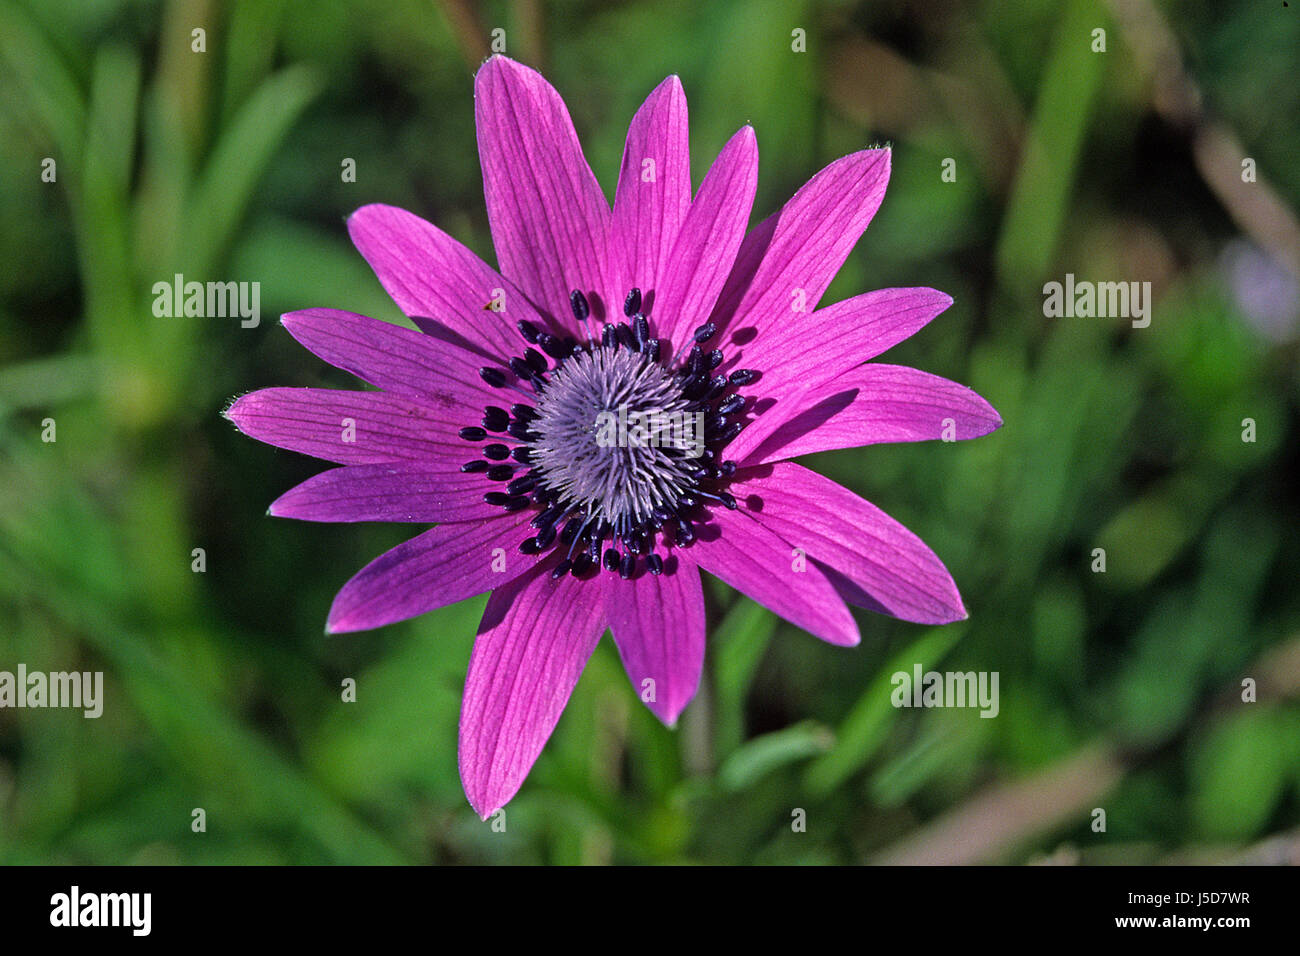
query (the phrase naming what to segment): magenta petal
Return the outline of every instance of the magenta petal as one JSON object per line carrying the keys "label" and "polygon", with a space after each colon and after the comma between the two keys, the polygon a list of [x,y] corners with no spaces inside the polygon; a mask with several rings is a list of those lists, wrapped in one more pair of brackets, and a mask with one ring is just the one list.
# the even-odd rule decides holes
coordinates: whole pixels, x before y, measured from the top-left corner
{"label": "magenta petal", "polygon": [[449,330],[486,356],[498,357],[515,353],[521,344],[514,323],[520,320],[542,321],[526,296],[462,244],[420,217],[396,207],[372,203],[357,210],[347,221],[350,237],[397,305],[423,330],[437,336],[441,328]]}
{"label": "magenta petal", "polygon": [[651,94],[633,117],[627,136],[612,215],[610,263],[619,273],[620,287],[610,290],[617,295],[622,286],[637,287],[648,293],[659,288],[673,246],[691,203],[691,186],[687,104],[679,78],[670,75]]}
{"label": "magenta petal", "polygon": [[[500,55],[490,58],[478,71],[475,82],[475,114],[488,217],[499,266],[540,308],[562,322],[574,323],[568,300],[573,289],[604,298],[617,293],[606,272],[611,210],[582,152],[570,115],[561,97],[538,72]],[[601,306],[593,301],[598,316]]]}
{"label": "magenta petal", "polygon": [[765,417],[780,415],[781,424],[745,457],[744,464],[755,464],[817,452],[879,443],[933,440],[964,440],[982,436],[1000,427],[1003,421],[994,409],[972,389],[935,375],[904,366],[870,363],[844,373],[817,388],[806,390],[776,405]]}
{"label": "magenta petal", "polygon": [[891,169],[889,149],[860,151],[841,158],[818,172],[778,211],[753,230],[741,246],[735,266],[719,300],[713,319],[734,341],[737,334],[744,340],[748,329],[765,330],[789,317],[794,307],[811,313],[874,215],[883,198]]}
{"label": "magenta petal", "polygon": [[740,366],[760,370],[759,382],[748,391],[755,397],[746,411],[753,419],[728,448],[728,456],[740,461],[753,452],[797,407],[809,389],[822,389],[830,381],[914,334],[953,302],[948,295],[928,288],[881,289],[836,303],[809,316],[800,316],[773,328],[743,349],[735,361]]}
{"label": "magenta petal", "polygon": [[268,444],[341,464],[367,464],[398,461],[430,461],[450,456],[459,464],[472,456],[472,448],[455,434],[465,423],[458,405],[449,409],[382,392],[365,392],[308,388],[281,387],[264,389],[240,397],[224,413],[244,434]]}
{"label": "magenta petal", "polygon": [[543,564],[535,573],[521,577],[493,592],[487,604],[470,661],[461,710],[459,749],[460,774],[468,801],[484,820],[514,797],[551,734],[585,666],[606,627],[602,593],[606,580],[578,581],[568,575],[554,582]]}
{"label": "magenta petal", "polygon": [[747,227],[757,184],[758,156],[755,134],[751,127],[745,126],[733,135],[713,164],[701,185],[680,232],[652,309],[657,332],[679,347],[696,327],[702,325],[712,310],[732,268]]}
{"label": "magenta petal", "polygon": [[698,689],[703,664],[705,644],[705,623],[704,602],[699,572],[693,563],[678,556],[671,559],[674,569],[659,576],[643,573],[630,580],[611,581],[606,587],[606,609],[613,637],[635,692],[661,721],[671,727]]}
{"label": "magenta petal", "polygon": [[336,596],[328,614],[327,632],[334,633],[367,630],[404,620],[504,585],[536,565],[535,559],[518,554],[517,545],[525,538],[530,511],[511,514],[502,513],[485,521],[442,524],[411,539],[376,558],[348,581]]}
{"label": "magenta petal", "polygon": [[482,494],[491,487],[481,474],[465,474],[453,459],[445,458],[439,462],[400,462],[348,466],[320,473],[286,492],[269,507],[270,514],[279,517],[325,522],[393,521],[426,523],[486,520],[501,516],[502,508],[485,503]]}
{"label": "magenta petal", "polygon": [[700,567],[780,616],[829,643],[845,646],[856,645],[860,640],[857,625],[838,591],[815,564],[800,560],[791,543],[761,523],[743,507],[735,512],[718,509],[713,512],[713,523],[704,528],[700,538],[690,546],[690,558]]}
{"label": "magenta petal", "polygon": [[754,513],[754,519],[811,558],[833,569],[853,586],[844,593],[849,602],[902,619],[925,624],[940,624],[962,619],[967,615],[954,581],[942,562],[917,536],[869,502],[832,481],[792,462],[739,470],[729,490]]}
{"label": "magenta petal", "polygon": [[[310,309],[284,314],[282,322],[294,338],[324,361],[390,393],[425,399],[444,407],[461,406],[465,411],[464,424],[475,424],[485,405],[501,402],[501,392],[486,384],[477,372],[486,362],[465,349],[437,338],[357,314],[333,309]],[[511,381],[515,376],[498,363],[491,363]]]}

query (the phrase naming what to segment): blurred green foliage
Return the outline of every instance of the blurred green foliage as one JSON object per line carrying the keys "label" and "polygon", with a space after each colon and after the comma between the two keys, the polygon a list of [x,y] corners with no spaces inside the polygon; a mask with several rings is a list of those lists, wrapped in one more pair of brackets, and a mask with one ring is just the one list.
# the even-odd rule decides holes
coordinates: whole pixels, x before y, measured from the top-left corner
{"label": "blurred green foliage", "polygon": [[[1292,218],[1300,191],[1299,10],[1278,4],[1189,2],[1163,8],[1206,111],[1189,126],[1161,116],[1157,95],[1168,75],[1143,73],[1142,44],[1110,6],[1087,0],[959,5],[802,0],[308,3],[304,0],[0,0],[0,669],[104,670],[107,702],[97,721],[73,711],[0,710],[0,862],[44,862],[854,862],[907,853],[940,821],[987,802],[1012,824],[978,859],[1131,862],[1236,859],[1269,836],[1300,839],[1300,518],[1295,307],[1266,335],[1223,264],[1222,250],[1249,229],[1197,160],[1195,126],[1211,116],[1237,137]],[[819,456],[815,465],[913,527],[945,560],[963,590],[971,620],[936,630],[863,614],[861,648],[826,647],[713,581],[706,684],[674,733],[640,706],[608,641],[598,651],[501,834],[476,819],[460,792],[455,751],[459,696],[482,598],[371,634],[322,636],[329,599],[348,576],[411,529],[274,522],[265,505],[320,465],[240,438],[218,415],[232,395],[271,384],[353,386],[293,343],[272,319],[286,310],[328,305],[404,322],[347,239],[342,217],[368,201],[394,202],[433,220],[491,260],[473,130],[472,71],[493,27],[504,27],[508,52],[543,68],[567,99],[598,177],[611,194],[628,118],[664,74],[680,73],[690,101],[695,182],[737,125],[755,125],[763,161],[756,214],[764,216],[828,160],[873,142],[894,144],[894,180],[880,213],[826,298],[892,285],[932,285],[954,295],[951,311],[887,357],[973,385],[1008,423],[993,436],[963,445],[880,446]],[[1067,272],[1099,280],[1152,280],[1157,298],[1150,329],[1115,320],[1043,318],[1040,285]],[[894,709],[889,676],[914,664],[1000,672],[1001,712]],[[174,275],[261,282],[262,324],[153,316],[149,289]],[[1098,751],[1114,773],[1064,799],[1032,784]],[[999,785],[1029,784],[1027,802],[998,805]],[[1258,681],[1258,703],[1240,702],[1244,677]],[[339,700],[343,678],[358,680],[356,704]],[[190,831],[194,807],[206,809],[207,833]],[[1091,830],[1092,808],[1107,809],[1107,832]],[[1091,52],[1093,29],[1108,31],[1107,52]],[[194,28],[206,29],[206,53],[191,52]],[[205,549],[206,572],[191,572],[192,549]],[[344,157],[356,160],[356,183],[339,176]],[[791,52],[793,30],[805,30],[807,53]],[[958,840],[941,857],[969,859]]]}

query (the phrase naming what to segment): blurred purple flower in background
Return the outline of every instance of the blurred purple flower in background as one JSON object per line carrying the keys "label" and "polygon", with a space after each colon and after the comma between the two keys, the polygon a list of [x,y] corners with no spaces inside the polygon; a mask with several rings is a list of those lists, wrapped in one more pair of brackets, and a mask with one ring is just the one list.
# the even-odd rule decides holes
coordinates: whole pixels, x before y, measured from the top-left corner
{"label": "blurred purple flower in background", "polygon": [[1244,239],[1234,239],[1225,246],[1220,255],[1220,267],[1236,302],[1255,331],[1270,342],[1285,343],[1294,339],[1297,331],[1297,320],[1300,316],[1300,285],[1292,274],[1272,257],[1255,245]]}
{"label": "blurred purple flower in background", "polygon": [[[397,207],[365,206],[348,220],[352,240],[419,332],[342,311],[315,308],[283,316],[290,334],[319,357],[379,388],[378,392],[273,387],[239,398],[226,414],[253,438],[344,466],[316,476],[275,501],[272,514],[315,521],[398,521],[437,524],[370,563],[341,589],[328,615],[332,633],[376,628],[491,590],[470,663],[461,713],[460,768],[468,800],[485,819],[515,794],[547,740],[600,637],[609,628],[634,686],[659,718],[671,726],[698,688],[704,656],[705,620],[701,568],[828,643],[853,646],[860,638],[848,605],[934,625],[966,616],[958,591],[942,562],[917,537],[860,496],[788,460],[812,452],[877,443],[979,437],[1002,424],[996,412],[971,389],[911,368],[867,362],[920,329],[950,305],[950,297],[930,289],[889,289],[863,294],[818,310],[817,303],[880,205],[890,173],[889,150],[866,150],[841,158],[818,173],[779,211],[746,233],[758,177],[755,131],[744,126],[728,141],[692,199],[685,97],[674,76],[651,93],[631,123],[612,210],[583,155],[569,113],[556,91],[535,71],[498,55],[476,77],[476,116],[487,207],[499,273],[436,227]],[[698,442],[622,428],[608,441],[603,425],[655,415],[685,428]]]}

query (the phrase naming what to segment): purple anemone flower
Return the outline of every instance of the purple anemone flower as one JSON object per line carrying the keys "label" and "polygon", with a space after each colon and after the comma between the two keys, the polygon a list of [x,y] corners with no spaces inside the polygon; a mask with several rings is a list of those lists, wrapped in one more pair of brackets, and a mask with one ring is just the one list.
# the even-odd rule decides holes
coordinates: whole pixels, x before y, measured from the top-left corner
{"label": "purple anemone flower", "polygon": [[692,197],[685,97],[676,76],[656,87],[631,121],[612,210],[583,154],[562,97],[535,71],[499,55],[483,64],[475,79],[476,124],[487,209],[499,272],[423,218],[391,206],[365,205],[347,221],[351,239],[418,332],[331,308],[285,314],[287,330],[318,357],[378,388],[369,392],[272,387],[238,398],[225,414],[252,438],[341,465],[294,487],[271,505],[273,515],[318,521],[401,521],[436,525],[377,558],[342,586],[328,615],[330,633],[375,629],[490,590],[470,661],[461,712],[458,762],[469,803],[485,819],[513,797],[548,739],[589,657],[608,628],[634,687],[658,718],[671,727],[698,688],[705,651],[703,569],[811,634],[836,645],[857,645],[860,635],[848,604],[927,625],[966,617],[957,588],[942,562],[919,538],[866,500],[789,459],[814,452],[876,443],[980,437],[1002,424],[988,403],[968,388],[918,370],[868,361],[917,331],[952,303],[946,294],[926,288],[876,290],[818,309],[819,300],[881,203],[891,168],[889,150],[863,150],[830,163],[762,224],[747,231],[758,175],[754,129],[744,126],[728,141]]}

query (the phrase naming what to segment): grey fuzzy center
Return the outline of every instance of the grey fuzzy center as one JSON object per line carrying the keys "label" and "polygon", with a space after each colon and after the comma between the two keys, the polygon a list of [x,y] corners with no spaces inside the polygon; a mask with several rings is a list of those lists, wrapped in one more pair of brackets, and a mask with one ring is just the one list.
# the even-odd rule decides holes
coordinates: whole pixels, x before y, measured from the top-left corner
{"label": "grey fuzzy center", "polygon": [[550,383],[537,402],[529,460],[544,485],[554,490],[588,520],[606,521],[616,530],[647,520],[656,509],[672,510],[695,482],[691,473],[703,419],[683,396],[679,376],[632,350],[601,347],[570,356],[552,373]]}

